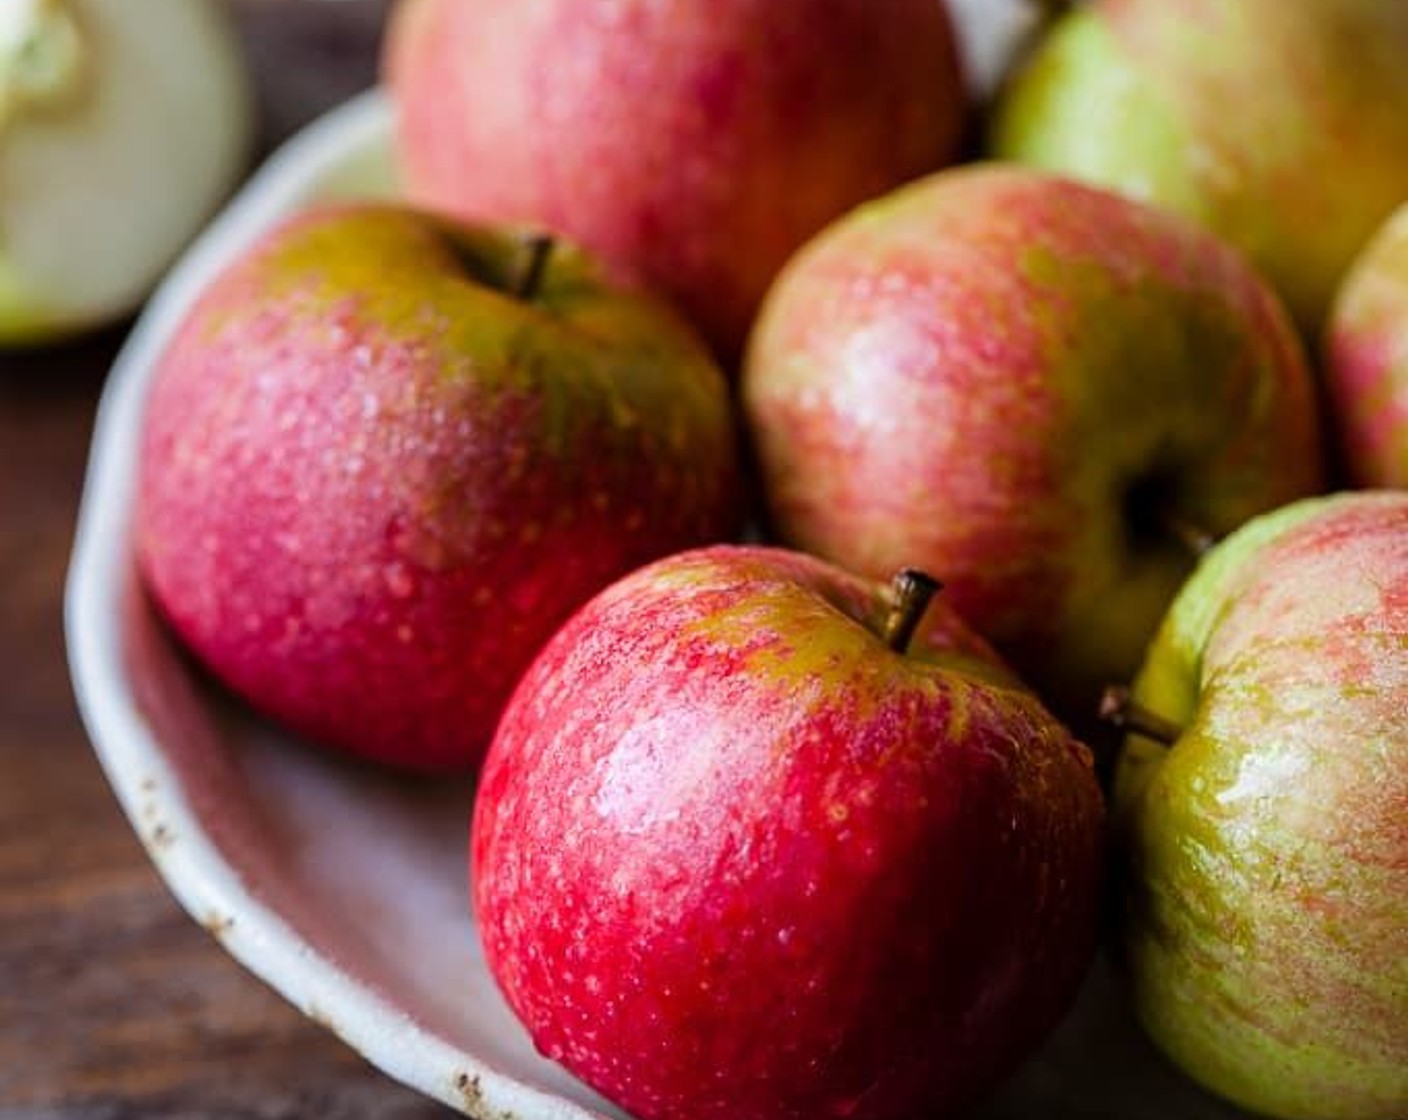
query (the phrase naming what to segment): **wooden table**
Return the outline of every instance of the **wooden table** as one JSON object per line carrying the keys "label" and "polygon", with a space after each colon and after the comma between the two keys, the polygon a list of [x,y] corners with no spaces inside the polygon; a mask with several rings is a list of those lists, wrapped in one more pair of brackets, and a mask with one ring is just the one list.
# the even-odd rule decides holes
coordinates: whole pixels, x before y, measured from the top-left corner
{"label": "wooden table", "polygon": [[[241,969],[171,899],[130,831],[98,768],[72,701],[61,627],[63,585],[97,397],[124,329],[55,352],[0,355],[0,1120],[118,1120],[129,1117],[213,1118],[426,1120],[449,1113],[385,1079]],[[238,17],[260,85],[266,147],[327,106],[372,81],[382,2],[331,5],[311,0],[242,0]]]}

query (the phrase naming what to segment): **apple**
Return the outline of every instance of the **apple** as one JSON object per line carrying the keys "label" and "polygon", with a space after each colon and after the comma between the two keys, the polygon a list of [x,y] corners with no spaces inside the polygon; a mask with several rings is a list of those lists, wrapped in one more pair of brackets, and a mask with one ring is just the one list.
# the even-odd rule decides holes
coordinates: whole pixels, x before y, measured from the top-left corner
{"label": "apple", "polygon": [[624,4],[616,0],[404,0],[393,12],[385,55],[386,78],[397,109],[400,160],[411,199],[474,220],[528,221],[556,229],[632,270],[675,300],[731,365],[771,277],[795,248],[834,215],[955,157],[966,114],[965,94],[950,23],[941,0],[887,0],[880,19],[871,0],[714,0],[704,3]]}
{"label": "apple", "polygon": [[1408,193],[1408,5],[1382,0],[1095,0],[1068,13],[1011,84],[994,121],[992,147],[994,154],[1106,185],[1197,219],[1246,252],[1275,284],[1308,334],[1317,334],[1342,273],[1368,237]]}
{"label": "apple", "polygon": [[0,5],[0,316],[0,348],[42,343],[100,325],[132,311],[238,178],[252,139],[253,107],[237,39],[219,5],[206,0],[5,0]]}
{"label": "apple", "polygon": [[888,589],[803,554],[760,546],[716,546],[663,559],[618,581],[575,615],[535,659],[506,709],[483,770],[472,827],[473,899],[489,967],[538,1047],[642,1120],[878,1120],[948,1112],[992,1085],[1044,1036],[1066,1009],[1092,956],[1104,835],[1102,801],[1087,752],[941,601],[924,613],[934,582],[907,570]]}
{"label": "apple", "polygon": [[1352,481],[1360,487],[1408,487],[1408,204],[1407,200],[1357,258],[1339,290],[1326,329],[1323,365],[1342,455]]}
{"label": "apple", "polygon": [[162,614],[214,674],[260,710],[310,738],[357,755],[427,771],[475,766],[518,674],[568,613],[615,577],[657,556],[731,535],[738,520],[735,436],[725,379],[696,335],[657,299],[608,281],[597,263],[570,247],[496,228],[460,226],[398,205],[351,204],[308,211],[266,235],[207,289],[159,361],[143,421],[135,534],[141,571]]}
{"label": "apple", "polygon": [[814,239],[786,268],[768,298],[750,345],[740,388],[774,530],[783,540],[877,579],[907,563],[941,575],[955,607],[1002,650],[1059,715],[1078,726],[1091,720],[1103,684],[1129,676],[1205,540],[1321,485],[1315,393],[1300,344],[1280,303],[1240,256],[1194,225],[1109,193],[1030,169],[982,164],[940,173],[862,207]]}
{"label": "apple", "polygon": [[1299,502],[1248,524],[1212,551],[1174,602],[1136,681],[1132,705],[1112,705],[1138,731],[1128,738],[1114,787],[1120,863],[1120,956],[1140,1019],[1153,1039],[1192,1077],[1245,1108],[1285,1120],[1399,1120],[1408,1114],[1408,493],[1360,491]]}

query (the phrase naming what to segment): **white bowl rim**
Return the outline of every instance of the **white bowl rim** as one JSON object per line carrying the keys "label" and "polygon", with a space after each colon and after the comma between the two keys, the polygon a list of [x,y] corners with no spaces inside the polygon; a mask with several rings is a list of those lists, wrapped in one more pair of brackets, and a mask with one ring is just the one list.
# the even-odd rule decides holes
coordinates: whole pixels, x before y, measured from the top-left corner
{"label": "white bowl rim", "polygon": [[[488,1120],[601,1120],[600,1114],[504,1074],[443,1040],[328,960],[278,914],[258,899],[202,830],[181,785],[165,759],[160,742],[138,708],[124,660],[120,604],[126,576],[127,522],[135,495],[135,465],[130,443],[137,430],[151,372],[162,348],[205,283],[248,243],[251,235],[287,215],[348,157],[373,143],[390,128],[391,109],[384,92],[376,88],[351,99],[308,126],[277,151],[191,247],[156,292],[115,361],[99,405],[65,592],[64,625],[71,675],[80,715],[110,784],[166,884],[183,908],[202,925],[219,930],[220,943],[235,959],[311,1018],[325,1026],[388,1076],[459,1111]],[[181,843],[153,845],[140,825],[139,806],[156,797],[161,819]],[[220,917],[238,914],[239,922],[224,922]]]}

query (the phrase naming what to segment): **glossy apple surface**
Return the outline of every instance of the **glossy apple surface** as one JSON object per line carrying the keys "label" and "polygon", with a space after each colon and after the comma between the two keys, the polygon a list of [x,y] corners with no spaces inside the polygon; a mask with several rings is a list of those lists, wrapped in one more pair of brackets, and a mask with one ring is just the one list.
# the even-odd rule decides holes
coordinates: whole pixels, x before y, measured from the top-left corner
{"label": "glossy apple surface", "polygon": [[477,762],[518,673],[566,615],[610,580],[656,556],[729,535],[738,520],[734,437],[724,378],[694,334],[657,300],[605,282],[596,264],[564,245],[551,252],[531,294],[519,296],[524,243],[507,231],[457,226],[396,206],[350,206],[309,212],[269,234],[210,286],[163,356],[148,401],[142,438],[136,535],[141,568],[158,604],[183,639],[222,679],[262,710],[313,739],[368,757],[425,769],[463,768]]}
{"label": "glossy apple surface", "polygon": [[539,1048],[644,1120],[811,1120],[816,1117],[901,1118],[955,1107],[992,1085],[1058,1021],[1092,956],[1104,812],[1088,754],[940,600],[906,649],[881,637],[894,605],[885,588],[801,554],[760,547],[715,547],[665,559],[615,583],[570,620],[528,671],[501,722],[479,786],[472,845],[474,899],[490,968]]}
{"label": "glossy apple surface", "polygon": [[1408,488],[1408,205],[1406,201],[1356,260],[1338,294],[1327,327],[1324,349],[1324,369],[1343,458],[1353,484],[1362,487]]}
{"label": "glossy apple surface", "polygon": [[1306,501],[1252,522],[1212,552],[1174,603],[1136,684],[1136,700],[1181,730],[1168,748],[1140,735],[1128,738],[1116,789],[1122,857],[1120,947],[1140,1018],[1156,1042],[1193,1077],[1252,1111],[1289,1120],[1395,1120],[1408,1114],[1408,494],[1365,491]]}
{"label": "glossy apple surface", "polygon": [[393,14],[386,55],[387,80],[397,107],[400,153],[411,198],[470,219],[529,221],[562,231],[605,257],[629,266],[678,303],[727,361],[735,360],[758,303],[774,273],[802,241],[848,207],[945,163],[955,155],[967,105],[947,10],[936,0],[886,0],[883,20],[870,0],[713,0],[709,3],[621,3],[616,0],[405,0]]}
{"label": "glossy apple surface", "polygon": [[945,171],[858,209],[810,243],[778,278],[751,342],[741,387],[774,526],[782,539],[879,579],[907,562],[939,575],[954,606],[1005,653],[1057,712],[1077,726],[1093,713],[1103,684],[1131,678],[1168,603],[1194,564],[1188,537],[1224,535],[1253,515],[1318,489],[1321,481],[1314,393],[1300,344],[1279,302],[1239,256],[1190,223],[1104,192],[1028,169],[991,165]]}
{"label": "glossy apple surface", "polygon": [[1341,276],[1368,237],[1408,193],[1408,5],[1386,0],[1097,0],[1068,13],[1012,84],[995,120],[994,154],[1097,182],[1197,219],[1246,252],[1278,288],[1308,334],[1318,332]]}

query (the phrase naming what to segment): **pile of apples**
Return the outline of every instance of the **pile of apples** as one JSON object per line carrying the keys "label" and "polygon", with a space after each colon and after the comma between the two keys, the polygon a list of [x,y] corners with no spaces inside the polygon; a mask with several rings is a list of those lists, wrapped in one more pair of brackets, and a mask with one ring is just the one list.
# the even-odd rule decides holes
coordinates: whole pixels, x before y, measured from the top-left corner
{"label": "pile of apples", "polygon": [[385,54],[407,200],[312,209],[265,236],[205,291],[161,361],[145,413],[136,540],[140,570],[162,615],[218,677],[260,710],[327,748],[410,769],[477,776],[470,870],[478,925],[493,974],[540,1049],[643,1120],[875,1120],[954,1115],[1000,1083],[1062,1018],[1097,949],[1107,909],[1111,952],[1146,1031],[1193,1078],[1251,1111],[1289,1119],[1401,1120],[1408,1115],[1408,493],[1408,317],[1408,174],[1408,5],[1388,0],[1093,0],[1043,29],[992,105],[973,106],[942,0],[405,0],[395,11]]}

